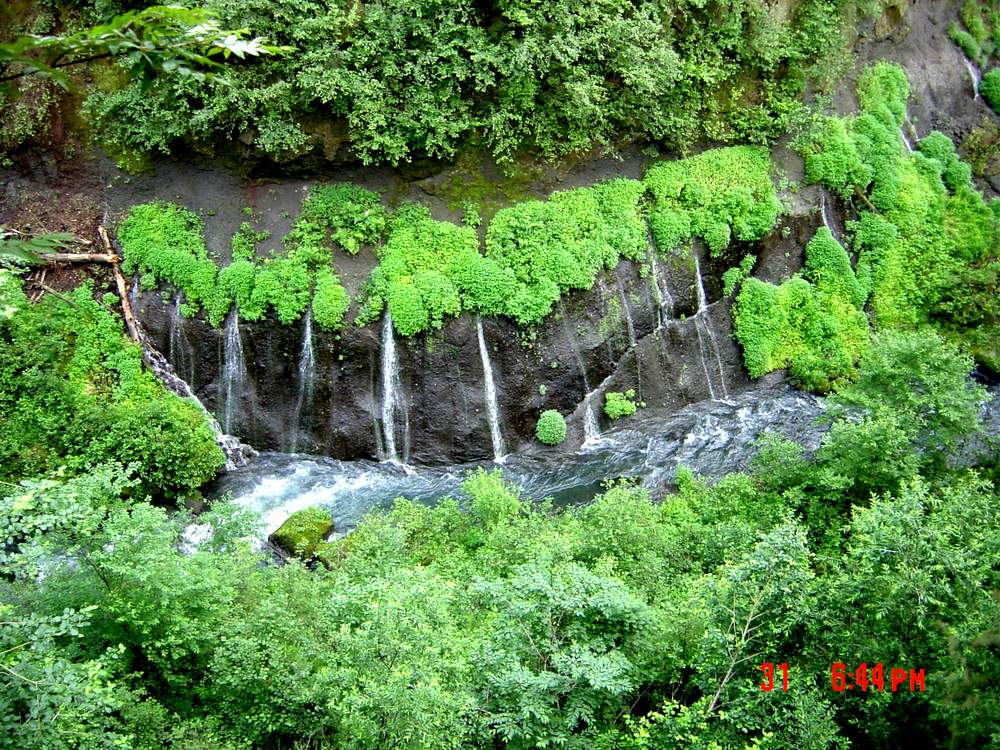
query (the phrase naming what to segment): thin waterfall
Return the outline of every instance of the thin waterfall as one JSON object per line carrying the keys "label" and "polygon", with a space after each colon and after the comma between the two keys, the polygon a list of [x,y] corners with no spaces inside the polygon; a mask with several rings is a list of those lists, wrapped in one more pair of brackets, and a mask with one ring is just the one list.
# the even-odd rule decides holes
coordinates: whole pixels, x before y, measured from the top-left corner
{"label": "thin waterfall", "polygon": [[291,452],[297,452],[301,428],[301,418],[304,410],[311,409],[314,392],[315,372],[315,358],[312,326],[311,307],[306,314],[303,329],[303,338],[300,350],[296,401],[292,424],[293,432],[291,446]]}
{"label": "thin waterfall", "polygon": [[622,304],[624,317],[629,339],[630,347],[634,347],[638,344],[634,324],[624,288],[619,280],[618,284],[619,286],[620,299]]}
{"label": "thin waterfall", "polygon": [[182,295],[179,293],[175,295],[169,323],[168,353],[167,358],[175,370],[179,372],[184,379],[189,382],[193,381],[195,373],[193,349],[187,337],[185,330],[185,319],[181,313]]}
{"label": "thin waterfall", "polygon": [[963,56],[963,60],[969,74],[972,83],[974,95],[974,100],[980,100],[980,95],[979,90],[981,77],[978,68],[967,58]]}
{"label": "thin waterfall", "polygon": [[480,316],[477,315],[476,320],[478,341],[484,373],[484,392],[495,460],[498,464],[503,461],[505,453],[505,447],[501,430],[499,411],[492,367],[485,341],[483,328]]}
{"label": "thin waterfall", "polygon": [[914,153],[914,149],[908,137],[907,136],[903,127],[900,127],[899,132],[903,143],[909,153]]}
{"label": "thin waterfall", "polygon": [[829,203],[827,197],[826,191],[824,189],[821,193],[821,213],[824,226],[828,229],[833,237],[839,241],[830,209]]}
{"label": "thin waterfall", "polygon": [[193,402],[204,415],[215,436],[216,441],[226,457],[225,470],[232,470],[245,465],[250,457],[258,455],[253,448],[243,443],[237,438],[224,432],[218,421],[197,397],[188,383],[176,373],[167,359],[149,341],[140,327],[139,336],[145,362],[166,388],[182,398],[186,398]]}
{"label": "thin waterfall", "polygon": [[[381,410],[383,426],[384,446],[384,460],[400,464],[396,441],[396,414],[401,405],[400,395],[401,383],[398,359],[396,350],[391,314],[387,309],[384,320],[383,327],[381,361],[382,383],[382,406]],[[403,464],[408,459],[409,423],[407,411],[403,405],[402,409],[403,417],[404,447]]]}
{"label": "thin waterfall", "polygon": [[657,333],[661,332],[672,318],[675,305],[667,285],[660,286],[659,265],[652,250],[648,254],[654,297],[657,304]]}
{"label": "thin waterfall", "polygon": [[584,385],[586,394],[585,403],[584,425],[585,443],[597,439],[600,435],[600,429],[592,403],[592,393],[582,357],[576,342],[576,338],[569,327],[569,320],[561,297],[559,301],[563,326],[568,343],[574,354]]}
{"label": "thin waterfall", "polygon": [[723,400],[729,397],[725,379],[724,370],[718,345],[708,313],[707,296],[704,289],[699,260],[695,254],[695,266],[698,308],[695,318],[695,324],[699,339],[699,347],[701,354],[703,367],[706,373],[710,397],[715,400],[717,397],[709,375],[709,369],[705,360],[704,352],[705,346],[704,338],[707,337],[716,361]]}
{"label": "thin waterfall", "polygon": [[238,310],[234,307],[227,317],[224,330],[223,367],[221,380],[222,392],[222,427],[226,433],[231,433],[240,407],[240,402],[246,391],[248,377],[239,325]]}

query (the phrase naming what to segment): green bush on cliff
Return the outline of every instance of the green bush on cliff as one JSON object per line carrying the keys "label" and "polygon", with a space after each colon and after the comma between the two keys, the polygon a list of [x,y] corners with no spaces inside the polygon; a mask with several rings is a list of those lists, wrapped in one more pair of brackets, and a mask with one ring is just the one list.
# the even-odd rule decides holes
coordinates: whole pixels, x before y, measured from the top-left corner
{"label": "green bush on cliff", "polygon": [[544,410],[540,416],[537,422],[535,431],[537,439],[544,444],[552,446],[560,444],[565,440],[567,432],[567,426],[564,418],[557,410]]}
{"label": "green bush on cliff", "polygon": [[982,77],[979,90],[981,95],[995,112],[1000,113],[1000,68],[995,68],[988,72]]}
{"label": "green bush on cliff", "polygon": [[504,286],[511,276],[516,284],[501,312],[524,325],[538,323],[546,316],[562,294],[573,289],[590,289],[599,270],[612,268],[623,258],[639,261],[646,257],[646,230],[639,203],[645,189],[641,181],[617,179],[586,188],[553,193],[546,201],[526,201],[499,211],[487,227],[486,242],[487,258],[495,262],[500,269],[498,278]]}
{"label": "green bush on cliff", "polygon": [[209,258],[203,237],[203,223],[192,211],[169,203],[156,202],[134,206],[116,229],[124,257],[123,268],[126,273],[149,273],[179,289],[184,293],[187,305],[194,310],[203,308],[212,323],[217,324],[225,314],[229,304],[218,295],[216,264]]}
{"label": "green bush on cliff", "polygon": [[[936,131],[926,136],[912,155],[905,149],[898,131],[905,121],[909,90],[903,70],[893,64],[879,63],[862,72],[857,86],[862,111],[854,117],[830,118],[800,142],[808,178],[855,200],[860,209],[858,219],[848,224],[857,258],[856,289],[849,294],[868,299],[876,328],[910,328],[931,323],[957,340],[966,337],[982,362],[998,360],[1000,346],[982,346],[983,342],[1000,339],[992,313],[963,320],[943,311],[956,309],[959,299],[970,301],[985,289],[982,283],[974,283],[975,293],[968,288],[970,267],[984,269],[995,263],[998,253],[998,217],[971,183],[969,167],[960,160],[949,138]],[[831,166],[844,163],[843,154],[849,154],[850,169]],[[832,276],[854,286],[846,274],[836,273]],[[835,252],[836,263],[843,268],[844,258]]]}
{"label": "green bush on cliff", "polygon": [[825,392],[852,377],[857,361],[868,344],[868,322],[860,307],[864,304],[863,291],[856,278],[845,250],[823,226],[807,245],[805,271],[808,280],[797,275],[777,286],[752,278],[745,281],[736,300],[733,315],[734,336],[744,349],[744,360],[751,377],[758,377],[773,370],[787,367],[794,379],[810,390]]}
{"label": "green bush on cliff", "polygon": [[378,194],[351,183],[335,183],[313,186],[304,202],[292,234],[303,230],[304,225],[319,227],[333,241],[351,255],[356,254],[363,246],[377,243],[386,229],[386,214]]}
{"label": "green bush on cliff", "polygon": [[728,245],[732,236],[741,241],[758,240],[773,227],[782,209],[771,178],[771,160],[767,149],[749,146],[734,147],[710,149],[696,156],[681,160],[657,163],[650,168],[644,179],[653,197],[650,220],[653,235],[661,251],[667,252],[695,237],[702,237],[714,257],[718,256]]}
{"label": "green bush on cliff", "polygon": [[312,310],[313,318],[320,327],[326,330],[338,330],[344,327],[346,314],[350,305],[350,297],[333,272],[326,267],[316,272],[315,287],[312,303]]}
{"label": "green bush on cliff", "polygon": [[604,412],[610,419],[615,420],[624,417],[633,415],[637,409],[637,405],[635,401],[636,394],[633,388],[623,392],[606,392],[605,397]]}
{"label": "green bush on cliff", "polygon": [[426,206],[410,203],[401,207],[392,217],[387,241],[379,251],[379,265],[373,270],[365,291],[365,301],[357,323],[362,324],[375,320],[387,305],[392,316],[394,328],[400,335],[407,336],[442,327],[445,317],[459,315],[463,308],[460,287],[453,269],[470,262],[470,258],[479,255],[477,237],[474,230],[447,222],[433,220]]}
{"label": "green bush on cliff", "polygon": [[29,305],[16,277],[0,270],[0,309],[12,312],[11,316],[0,315],[0,406],[5,428],[0,432],[0,478],[5,481],[60,470],[85,474],[91,467],[110,462],[120,464],[138,481],[139,490],[157,497],[173,498],[201,486],[223,465],[223,456],[201,411],[164,388],[142,365],[142,351],[125,337],[118,318],[92,298],[92,289],[85,284],[67,295],[69,302],[48,295],[39,305]]}

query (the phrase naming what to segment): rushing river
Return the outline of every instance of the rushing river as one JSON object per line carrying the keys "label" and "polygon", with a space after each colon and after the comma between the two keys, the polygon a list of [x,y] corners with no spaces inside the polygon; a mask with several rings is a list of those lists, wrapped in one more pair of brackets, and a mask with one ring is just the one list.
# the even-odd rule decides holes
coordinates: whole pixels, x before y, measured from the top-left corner
{"label": "rushing river", "polygon": [[[329,509],[339,532],[351,530],[370,509],[388,507],[400,496],[430,503],[447,496],[458,496],[464,475],[479,466],[498,470],[532,499],[552,498],[557,504],[583,503],[595,497],[605,480],[631,476],[653,490],[670,487],[678,467],[687,467],[708,478],[718,478],[727,473],[745,468],[755,452],[755,440],[768,431],[779,433],[811,449],[817,446],[825,428],[816,422],[824,410],[823,400],[785,386],[768,389],[754,389],[724,401],[702,401],[666,417],[649,409],[605,432],[600,439],[573,453],[537,448],[509,455],[501,465],[490,462],[439,467],[407,467],[388,462],[342,461],[324,457],[283,453],[261,453],[245,467],[224,474],[211,490],[214,498],[230,493],[237,503],[260,512],[265,533],[275,530],[291,513],[314,504]],[[995,397],[982,409],[987,434],[1000,435],[1000,398]],[[981,443],[967,452],[969,456],[983,447]]]}
{"label": "rushing river", "polygon": [[670,486],[677,468],[683,465],[712,478],[743,468],[754,453],[753,442],[767,430],[776,431],[811,447],[816,445],[823,430],[814,423],[824,408],[821,400],[786,387],[765,390],[753,390],[724,401],[702,401],[666,417],[650,409],[608,431],[576,453],[537,448],[510,455],[500,465],[491,462],[440,467],[407,467],[388,462],[342,461],[324,457],[282,453],[262,453],[243,468],[223,474],[210,493],[216,498],[231,492],[235,502],[261,512],[266,533],[274,530],[294,511],[317,504],[330,510],[339,531],[350,529],[371,509],[390,506],[400,495],[429,503],[446,496],[457,496],[465,474],[479,466],[498,469],[532,499],[552,498],[558,505],[585,502],[599,492],[603,481],[619,477],[635,477],[650,489]]}

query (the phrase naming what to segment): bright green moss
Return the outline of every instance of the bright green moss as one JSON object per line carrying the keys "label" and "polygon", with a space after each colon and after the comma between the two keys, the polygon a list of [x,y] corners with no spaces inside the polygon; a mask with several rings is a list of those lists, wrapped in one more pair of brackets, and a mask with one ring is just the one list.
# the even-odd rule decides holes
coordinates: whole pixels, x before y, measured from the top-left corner
{"label": "bright green moss", "polygon": [[1000,68],[995,68],[984,75],[981,81],[979,91],[982,96],[994,111],[1000,113]]}
{"label": "bright green moss", "polygon": [[[857,257],[857,271],[852,283],[846,257],[826,238],[817,237],[809,246],[806,274],[816,282],[816,291],[826,295],[827,312],[841,322],[838,328],[843,341],[859,341],[847,311],[837,308],[849,301],[868,300],[877,328],[910,328],[931,323],[946,327],[953,337],[962,337],[953,312],[946,316],[934,311],[956,308],[956,300],[968,298],[964,268],[992,263],[997,255],[997,215],[972,186],[970,168],[960,160],[950,139],[934,131],[921,141],[918,153],[910,154],[903,146],[898,129],[905,120],[908,89],[903,71],[890,63],[878,63],[862,73],[857,87],[863,110],[858,116],[828,119],[803,145],[807,178],[852,197],[861,209],[857,220],[848,223]],[[990,316],[974,321],[968,317],[965,331],[971,340],[983,341],[994,328]],[[758,370],[775,350],[751,344],[749,351]],[[750,295],[744,301],[744,338],[752,338],[748,321],[757,319]],[[843,351],[854,351],[854,344],[844,343]]]}
{"label": "bright green moss", "polygon": [[303,204],[301,213],[291,235],[310,233],[315,228],[320,230],[320,238],[325,242],[327,237],[351,255],[356,254],[363,245],[372,245],[380,240],[386,228],[386,213],[377,193],[350,183],[336,183],[313,187]]}
{"label": "bright green moss", "polygon": [[561,443],[565,440],[567,431],[566,423],[564,418],[557,410],[546,410],[542,412],[536,425],[536,436],[539,441],[550,446],[557,445]]}
{"label": "bright green moss", "polygon": [[333,529],[334,525],[329,513],[325,509],[314,506],[294,512],[269,538],[272,542],[283,549],[301,558],[310,558]]}
{"label": "bright green moss", "polygon": [[[185,311],[192,314],[203,308],[211,325],[219,325],[234,302],[243,318],[249,321],[261,320],[272,310],[281,323],[290,324],[299,318],[310,303],[314,281],[322,281],[321,302],[323,325],[338,327],[346,309],[346,294],[330,266],[331,250],[324,245],[326,228],[300,218],[285,239],[286,252],[257,260],[255,244],[267,238],[268,233],[255,231],[249,222],[243,222],[232,240],[233,262],[221,269],[209,258],[203,237],[203,225],[196,215],[186,209],[168,203],[151,203],[134,206],[117,230],[125,255],[125,268],[128,273],[140,272],[155,283],[165,282],[181,290],[185,296]],[[322,279],[315,278],[323,270]],[[315,205],[309,211],[319,211]]]}
{"label": "bright green moss", "polygon": [[606,392],[605,397],[604,413],[613,420],[632,415],[637,411],[637,405],[635,401],[636,395],[634,389],[630,389],[625,392]]}
{"label": "bright green moss", "polygon": [[805,275],[818,289],[828,295],[844,298],[860,309],[866,301],[862,285],[858,283],[851,265],[850,258],[845,250],[826,227],[821,227],[807,245],[805,253]]}
{"label": "bright green moss", "polygon": [[710,149],[689,159],[659,163],[650,168],[643,180],[654,197],[649,219],[653,234],[660,250],[668,251],[694,237],[701,237],[714,255],[720,255],[733,237],[742,241],[758,240],[773,227],[781,210],[770,175],[771,165],[768,149],[750,146]]}
{"label": "bright green moss", "polygon": [[486,241],[487,258],[494,261],[499,269],[494,282],[507,287],[512,279],[514,285],[501,312],[525,325],[540,322],[563,293],[573,289],[590,289],[602,268],[613,268],[622,257],[638,261],[646,257],[646,227],[638,204],[645,190],[642,182],[619,179],[585,188],[553,193],[547,201],[527,201],[499,211],[488,227]]}
{"label": "bright green moss", "polygon": [[459,270],[479,262],[478,239],[474,229],[432,219],[428,208],[415,204],[406,204],[393,216],[388,239],[379,252],[380,264],[373,272],[367,286],[365,305],[359,317],[359,324],[375,320],[387,304],[396,330],[400,335],[409,336],[442,326],[445,317],[459,315],[463,309],[461,284],[477,285],[481,280]]}
{"label": "bright green moss", "polygon": [[350,297],[331,269],[325,268],[316,272],[315,287],[312,303],[312,310],[313,318],[320,327],[326,330],[339,330],[345,326],[345,316],[350,305]]}
{"label": "bright green moss", "polygon": [[119,226],[117,231],[124,255],[123,267],[126,273],[150,274],[182,291],[189,306],[195,309],[203,308],[216,325],[222,318],[228,305],[220,304],[217,298],[217,266],[209,257],[203,238],[203,224],[195,214],[187,209],[167,203],[156,202],[134,206]]}

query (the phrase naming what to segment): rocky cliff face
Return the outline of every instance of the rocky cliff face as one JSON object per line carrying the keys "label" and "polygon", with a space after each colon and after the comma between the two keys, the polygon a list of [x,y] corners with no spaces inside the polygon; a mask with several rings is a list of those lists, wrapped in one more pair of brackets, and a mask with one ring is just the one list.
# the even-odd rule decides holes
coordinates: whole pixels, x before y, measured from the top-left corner
{"label": "rocky cliff face", "polygon": [[[721,273],[749,251],[758,255],[761,276],[779,278],[800,265],[800,251],[821,218],[810,213],[785,218],[786,223],[755,246],[732,247],[723,259],[709,259],[703,250],[659,253],[652,248],[645,268],[627,261],[601,275],[593,290],[569,294],[540,328],[528,331],[502,319],[483,319],[484,338],[494,375],[501,430],[508,451],[532,442],[536,418],[544,409],[556,409],[568,417],[570,449],[584,440],[588,407],[600,428],[608,426],[603,410],[605,392],[633,389],[647,406],[673,411],[706,398],[724,399],[749,387],[739,351],[731,336],[731,300],[722,298]],[[301,392],[304,320],[286,327],[273,321],[239,324],[246,379],[231,386],[231,431],[258,449],[295,450],[348,459],[385,457],[383,406],[385,390],[382,362],[383,326],[379,323],[334,334],[313,329],[313,386],[311,394]],[[459,463],[493,457],[483,365],[474,317],[463,315],[433,334],[406,339],[395,336],[400,379],[395,434],[400,458],[423,465]],[[150,337],[213,413],[224,415],[226,392],[226,329],[211,329],[201,318],[183,319],[168,294],[153,292],[137,295],[137,308]],[[705,296],[699,308],[699,283]]]}

